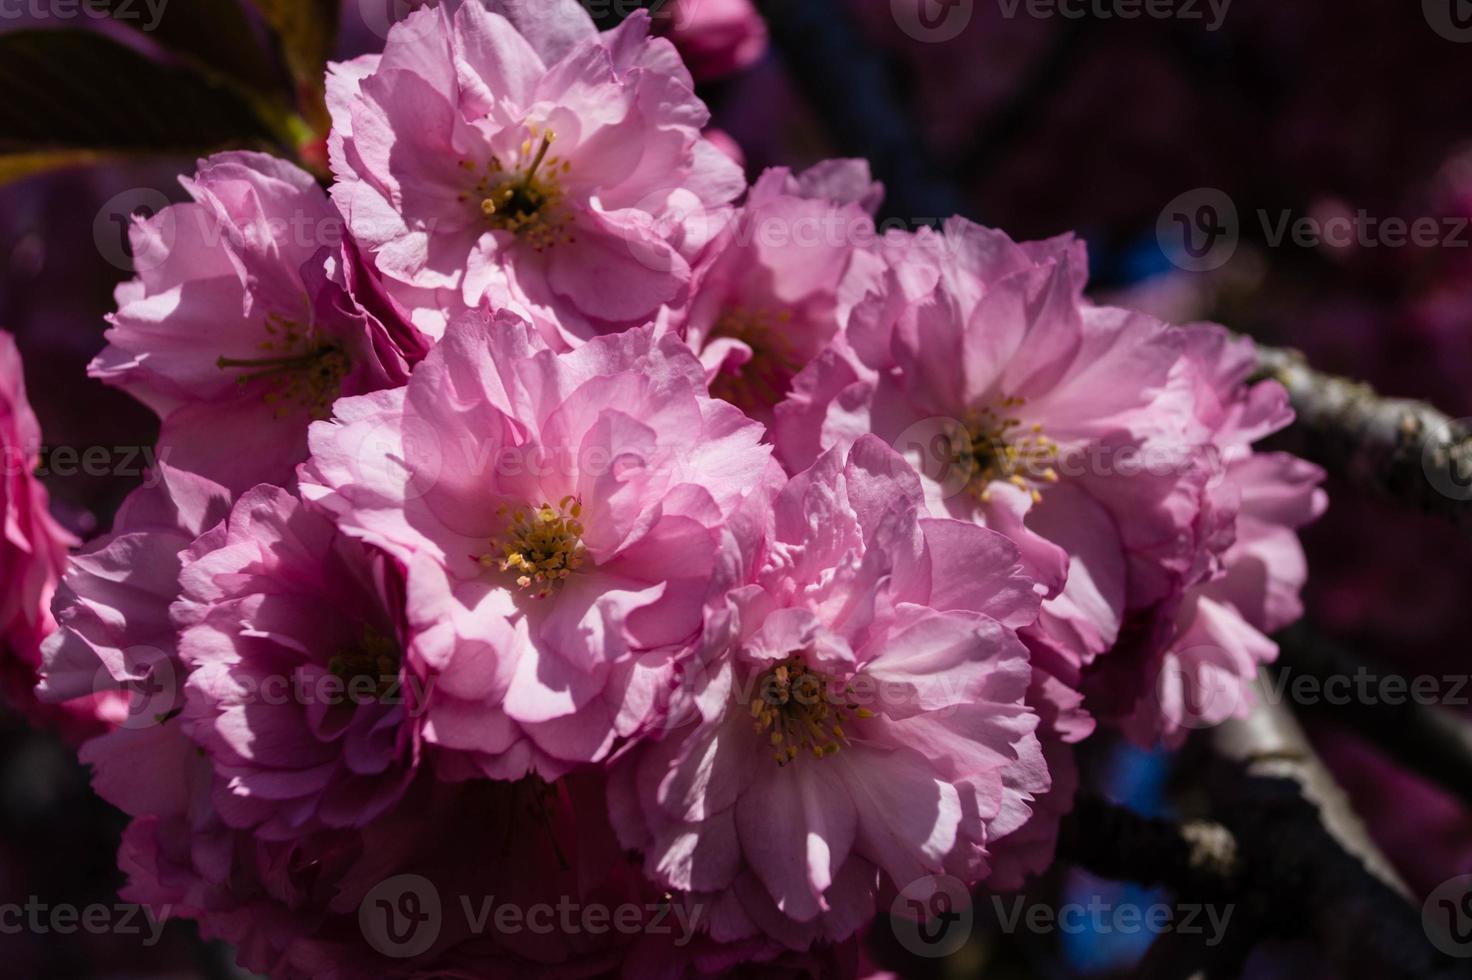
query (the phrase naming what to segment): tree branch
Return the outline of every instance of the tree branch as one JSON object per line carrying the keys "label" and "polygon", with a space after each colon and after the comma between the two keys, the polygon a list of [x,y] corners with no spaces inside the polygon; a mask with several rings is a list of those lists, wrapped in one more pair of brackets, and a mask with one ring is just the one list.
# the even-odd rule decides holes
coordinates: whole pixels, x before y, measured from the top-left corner
{"label": "tree branch", "polygon": [[1162,937],[1140,968],[1140,977],[1237,976],[1253,947],[1263,938],[1312,938],[1341,976],[1369,980],[1445,980],[1466,975],[1465,969],[1434,951],[1422,930],[1419,914],[1399,891],[1374,874],[1328,830],[1320,809],[1304,797],[1295,778],[1254,776],[1243,779],[1222,822],[1173,823],[1144,817],[1096,798],[1082,798],[1062,829],[1059,856],[1101,877],[1169,888],[1180,903],[1209,907],[1228,922],[1225,935]]}
{"label": "tree branch", "polygon": [[[1443,706],[1424,699],[1417,693],[1418,679],[1383,670],[1301,623],[1276,635],[1281,657],[1270,669],[1281,692],[1305,711],[1349,727],[1391,755],[1397,762],[1472,805],[1472,722]],[[1295,677],[1313,678],[1316,696],[1308,703],[1294,694]],[[1433,698],[1453,693],[1443,690],[1439,678],[1433,678]],[[1343,694],[1336,697],[1333,682],[1343,679]],[[1364,692],[1361,679],[1374,682],[1375,691]]]}
{"label": "tree branch", "polygon": [[1232,909],[1225,937],[1176,937],[1147,960],[1151,976],[1235,976],[1253,947],[1263,938],[1311,938],[1343,977],[1385,980],[1466,976],[1466,971],[1431,947],[1406,888],[1373,842],[1287,708],[1267,697],[1266,681],[1260,679],[1258,704],[1246,718],[1227,721],[1212,734],[1221,763],[1208,782],[1218,820],[1181,824],[1143,817],[1093,797],[1081,799],[1061,832],[1059,856],[1104,877],[1169,887],[1181,902]]}
{"label": "tree branch", "polygon": [[1212,781],[1216,807],[1241,842],[1248,868],[1246,878],[1260,883],[1253,893],[1262,899],[1258,922],[1243,921],[1269,934],[1291,921],[1316,939],[1326,957],[1344,977],[1397,978],[1460,976],[1466,972],[1432,948],[1404,884],[1370,838],[1346,797],[1312,749],[1304,733],[1286,706],[1269,698],[1265,673],[1259,677],[1258,703],[1245,719],[1230,719],[1213,733],[1213,746],[1230,765],[1225,779]]}
{"label": "tree branch", "polygon": [[1304,454],[1354,485],[1450,520],[1464,532],[1472,535],[1472,429],[1423,402],[1382,397],[1366,384],[1314,371],[1297,352],[1262,346],[1258,348],[1260,376],[1273,378],[1284,384],[1297,415],[1297,425],[1306,435]]}

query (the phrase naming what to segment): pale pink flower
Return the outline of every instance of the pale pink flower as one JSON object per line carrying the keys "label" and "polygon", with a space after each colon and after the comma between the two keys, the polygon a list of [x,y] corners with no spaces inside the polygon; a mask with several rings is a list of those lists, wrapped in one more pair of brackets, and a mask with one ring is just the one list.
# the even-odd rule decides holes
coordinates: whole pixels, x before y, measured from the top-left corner
{"label": "pale pink flower", "polygon": [[196,176],[181,180],[192,201],[171,206],[135,223],[130,233],[138,277],[120,286],[107,347],[92,364],[90,373],[131,393],[161,417],[160,456],[175,466],[209,477],[238,493],[260,482],[287,483],[306,452],[306,426],[312,419],[324,417],[335,398],[403,383],[409,364],[423,354],[424,341],[375,296],[331,201],[308,173],[263,153],[224,153],[201,161]]}
{"label": "pale pink flower", "polygon": [[1147,663],[1143,694],[1123,726],[1144,745],[1160,739],[1173,748],[1192,730],[1245,715],[1254,703],[1253,684],[1261,664],[1275,660],[1278,647],[1268,636],[1297,620],[1303,612],[1299,594],[1307,577],[1307,562],[1295,530],[1319,517],[1328,503],[1320,487],[1324,474],[1317,466],[1285,453],[1255,453],[1251,445],[1290,424],[1294,416],[1282,386],[1273,380],[1247,385],[1257,361],[1251,340],[1233,340],[1223,328],[1205,325],[1189,328],[1190,358],[1183,366],[1196,379],[1198,416],[1212,429],[1220,457],[1220,480],[1212,489],[1211,507],[1235,523],[1217,562],[1184,596],[1169,623],[1170,648]]}
{"label": "pale pink flower", "polygon": [[834,159],[795,176],[786,169],[769,169],[753,186],[739,214],[723,230],[697,264],[689,306],[672,317],[705,366],[713,394],[735,404],[760,421],[771,423],[773,408],[788,394],[793,378],[841,332],[850,309],[866,292],[876,264],[862,251],[877,238],[871,213],[883,189],[871,180],[866,163]]}
{"label": "pale pink flower", "polygon": [[391,560],[336,530],[331,521],[278,487],[262,486],[249,491],[236,503],[217,548],[192,554],[180,572],[181,596],[172,609],[183,666],[188,670],[184,730],[210,754],[217,775],[215,807],[225,822],[269,839],[290,840],[318,827],[360,826],[377,817],[401,796],[418,760],[411,715],[422,692],[402,668],[402,584]]}
{"label": "pale pink flower", "polygon": [[494,778],[516,778],[532,770],[550,779],[578,762],[602,759],[620,735],[632,735],[648,721],[649,677],[682,658],[702,633],[705,595],[719,572],[717,550],[727,518],[773,466],[757,425],[732,406],[707,396],[699,363],[676,336],[654,340],[651,327],[598,338],[568,354],[556,354],[527,324],[509,315],[468,314],[457,320],[403,389],[341,400],[334,421],[313,426],[311,460],[302,470],[303,495],[330,508],[346,531],[394,554],[408,569],[409,655],[432,682],[424,737]]}
{"label": "pale pink flower", "polygon": [[764,932],[794,949],[851,935],[871,918],[881,880],[899,890],[930,874],[949,873],[973,884],[985,876],[991,824],[1049,786],[1034,729],[1038,719],[1024,704],[1030,674],[1025,648],[1014,631],[1035,619],[1039,598],[1010,540],[968,522],[926,518],[918,480],[904,460],[873,437],[863,437],[847,457],[835,449],[790,481],[772,503],[770,539],[753,558],[753,580],[727,594],[727,647],[707,663],[690,690],[698,719],[640,747],[615,770],[610,786],[610,813],[625,845],[643,852],[645,870],[657,884],[712,903],[709,934],[720,942]]}
{"label": "pale pink flower", "polygon": [[922,475],[930,512],[974,521],[1012,536],[1049,597],[1027,639],[1044,671],[1077,687],[1080,668],[1114,646],[1127,613],[1172,602],[1206,560],[1202,499],[1211,470],[1206,433],[1193,414],[1191,386],[1174,376],[1185,343],[1180,333],[1146,316],[1090,304],[1081,296],[1087,269],[1082,244],[1068,238],[1018,245],[1000,233],[954,218],[942,233],[889,234],[878,250],[889,268],[883,284],[853,310],[846,334],[795,380],[793,393],[777,412],[777,451],[790,471],[827,446],[845,446],[871,431],[909,456]]}
{"label": "pale pink flower", "polygon": [[38,723],[58,725],[71,737],[95,725],[92,705],[78,705],[75,710],[56,712],[37,702],[33,689],[41,662],[41,643],[56,627],[50,611],[53,594],[66,563],[68,548],[74,540],[50,515],[48,494],[35,475],[43,446],[40,426],[27,398],[21,358],[11,334],[0,332],[0,485],[0,517],[4,517],[0,538],[0,659],[0,690],[9,704]]}
{"label": "pale pink flower", "polygon": [[537,3],[453,3],[415,12],[390,31],[384,52],[332,68],[328,92],[334,127],[329,147],[336,182],[332,191],[353,233],[422,328],[436,336],[455,311],[478,307],[511,308],[531,318],[552,342],[563,344],[652,319],[663,304],[677,303],[690,280],[690,262],[719,223],[717,214],[745,189],[740,169],[699,134],[709,116],[669,40],[648,38],[649,16],[642,10],[602,36],[577,2]]}

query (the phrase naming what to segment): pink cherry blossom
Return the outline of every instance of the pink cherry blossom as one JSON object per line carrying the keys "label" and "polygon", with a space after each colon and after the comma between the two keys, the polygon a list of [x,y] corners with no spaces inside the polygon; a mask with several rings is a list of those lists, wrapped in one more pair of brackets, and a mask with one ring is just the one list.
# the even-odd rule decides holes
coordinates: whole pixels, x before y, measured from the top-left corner
{"label": "pink cherry blossom", "polygon": [[254,829],[261,838],[291,840],[318,826],[360,826],[377,817],[399,797],[412,775],[417,752],[411,718],[419,692],[402,671],[402,585],[392,561],[337,531],[330,521],[280,488],[264,486],[249,491],[236,503],[217,549],[192,554],[180,572],[181,595],[171,614],[180,633],[179,656],[189,673],[184,728],[208,752],[218,773],[216,809],[230,826]]}
{"label": "pink cherry blossom", "polygon": [[941,233],[889,234],[879,248],[888,268],[883,284],[853,310],[846,334],[800,375],[787,402],[778,407],[776,445],[789,470],[827,446],[847,444],[869,431],[907,453],[922,475],[930,511],[984,524],[1012,537],[1048,595],[1039,622],[1026,632],[1036,666],[1076,688],[1081,668],[1115,645],[1127,612],[1170,604],[1207,559],[1203,499],[1210,469],[1206,432],[1193,413],[1191,385],[1176,376],[1185,343],[1180,333],[1144,315],[1092,305],[1081,297],[1087,267],[1081,244],[1069,238],[1019,245],[995,231],[954,218]]}
{"label": "pink cherry blossom", "polygon": [[344,530],[390,552],[408,567],[409,655],[432,682],[424,737],[495,778],[516,778],[532,770],[550,779],[575,763],[603,759],[617,737],[636,734],[652,709],[649,679],[684,657],[702,634],[705,596],[719,573],[717,549],[728,517],[773,467],[758,426],[731,405],[707,397],[699,363],[674,335],[654,341],[651,327],[595,339],[572,353],[557,354],[527,324],[510,315],[468,314],[457,320],[403,389],[341,400],[334,421],[313,426],[311,460],[302,470],[303,495],[331,509]]}
{"label": "pink cherry blossom", "polygon": [[1078,766],[1073,746],[1094,731],[1094,719],[1082,709],[1083,695],[1036,665],[1025,703],[1040,717],[1036,734],[1041,747],[1042,767],[1014,767],[1003,774],[1008,791],[1002,811],[990,828],[993,835],[986,846],[990,872],[986,884],[993,891],[1011,891],[1023,888],[1030,878],[1047,870],[1054,862],[1061,819],[1072,810],[1078,783]]}
{"label": "pink cherry blossom", "polygon": [[[604,820],[586,818],[604,809],[601,786],[586,777],[573,777],[551,786],[533,780],[444,783],[420,777],[392,810],[362,828],[319,831],[286,841],[263,841],[223,825],[209,803],[210,764],[191,751],[178,767],[159,776],[195,793],[178,793],[175,806],[133,814],[118,858],[129,879],[120,897],[197,923],[202,936],[232,944],[243,968],[284,980],[407,980],[431,977],[502,980],[609,976],[640,980],[640,973],[619,973],[627,948],[640,938],[627,928],[563,930],[559,910],[604,909],[606,925],[623,909],[636,909],[641,932],[655,918],[660,900],[620,855]],[[508,906],[520,914],[513,928],[499,927],[496,916]],[[100,761],[97,768],[128,766],[129,759],[113,756]],[[440,913],[430,921],[407,916],[432,914],[432,899]],[[669,915],[669,929],[682,935],[679,918]],[[545,920],[532,910],[547,908]]]}
{"label": "pink cherry blossom", "polygon": [[[340,778],[338,792],[318,795],[312,821],[299,818],[314,772],[286,766],[302,757],[274,754],[291,736],[291,725],[245,712],[261,741],[230,742],[217,697],[242,676],[233,656],[257,638],[277,656],[337,628],[350,631],[352,615],[373,614],[383,564],[277,488],[261,487],[242,498],[233,511],[223,488],[167,466],[120,509],[116,529],[77,556],[58,594],[59,631],[48,641],[42,695],[57,704],[111,689],[130,693],[133,709],[117,728],[82,745],[81,758],[92,767],[95,791],[130,816],[118,860],[129,881],[120,896],[167,915],[196,919],[203,936],[230,942],[246,968],[288,978],[451,975],[482,974],[488,961],[504,965],[506,977],[553,975],[566,968],[593,974],[616,964],[627,935],[573,937],[525,932],[508,938],[448,916],[441,939],[418,956],[404,957],[367,928],[359,910],[374,887],[405,873],[427,880],[454,906],[462,894],[521,904],[645,901],[649,893],[617,851],[606,821],[582,819],[605,808],[600,782],[573,776],[555,788],[536,781],[444,784],[428,778],[392,791],[385,807],[374,792],[363,793],[360,810],[350,798],[365,787]],[[310,626],[298,614],[267,622],[271,605],[296,603],[317,589],[325,606]],[[340,728],[346,766],[373,764],[374,738]],[[272,792],[282,792],[269,819],[247,808]],[[232,747],[272,753],[253,768]],[[335,807],[347,806],[347,826],[331,826]]]}
{"label": "pink cherry blossom", "polygon": [[[54,601],[58,630],[46,640],[38,697],[51,704],[74,705],[100,694],[125,702],[112,730],[83,745],[82,761],[94,762],[101,756],[133,757],[136,762],[98,770],[94,785],[101,796],[133,814],[176,804],[183,789],[172,776],[187,769],[191,751],[181,748],[178,718],[184,706],[183,685],[186,671],[178,655],[178,636],[169,610],[180,594],[179,569],[194,547],[209,551],[223,539],[222,522],[229,511],[230,495],[215,483],[164,465],[124,502],[116,516],[112,532],[88,544],[71,561]],[[137,758],[150,759],[150,778],[140,779],[135,768]]]}
{"label": "pink cherry blossom", "polygon": [[610,787],[610,810],[623,843],[644,853],[644,869],[657,883],[713,902],[709,933],[722,942],[759,931],[801,950],[820,939],[841,940],[869,921],[881,879],[901,889],[929,874],[950,873],[974,884],[987,872],[986,849],[992,823],[1049,786],[1034,730],[1038,718],[1024,704],[1029,678],[1026,649],[1014,631],[1034,621],[1040,600],[1011,541],[968,522],[925,517],[919,482],[904,460],[870,435],[845,455],[834,449],[787,483],[772,503],[770,540],[753,561],[751,582],[728,593],[728,647],[709,662],[691,691],[698,718],[659,741],[646,742],[616,768]]}
{"label": "pink cherry blossom", "polygon": [[761,58],[766,51],[768,36],[765,22],[750,0],[674,0],[668,7],[672,21],[668,33],[694,77],[701,81],[711,81],[747,68]]}
{"label": "pink cherry blossom", "polygon": [[423,355],[424,341],[375,297],[333,206],[310,174],[266,154],[225,153],[201,161],[196,176],[181,181],[192,199],[135,223],[130,234],[138,276],[119,287],[107,347],[93,363],[90,373],[133,394],[161,416],[160,457],[240,492],[259,482],[286,483],[306,453],[306,424],[324,416],[335,397],[401,384],[411,361]]}
{"label": "pink cherry blossom", "polygon": [[865,293],[875,265],[862,250],[877,237],[870,213],[883,190],[870,179],[867,164],[835,159],[796,176],[784,169],[769,170],[754,184],[739,216],[723,230],[696,267],[689,307],[677,319],[707,371],[713,393],[736,404],[757,420],[770,423],[773,408],[786,396],[793,378],[841,332],[850,309]]}
{"label": "pink cherry blossom", "polygon": [[1220,453],[1221,479],[1213,489],[1213,507],[1235,518],[1234,533],[1220,555],[1219,564],[1186,592],[1172,620],[1170,648],[1149,663],[1145,693],[1125,723],[1126,730],[1146,745],[1160,737],[1170,746],[1180,745],[1189,731],[1246,714],[1253,703],[1252,685],[1261,664],[1276,659],[1277,647],[1268,635],[1296,621],[1303,612],[1299,594],[1307,577],[1307,563],[1295,530],[1319,517],[1327,505],[1320,468],[1285,453],[1255,453],[1251,444],[1289,425],[1293,417],[1284,389],[1275,381],[1245,384],[1257,365],[1253,344],[1247,339],[1232,340],[1222,328],[1201,325],[1190,330],[1191,356],[1187,365],[1198,380],[1197,413],[1213,429]]}
{"label": "pink cherry blossom", "polygon": [[96,724],[91,705],[79,705],[75,711],[57,712],[37,703],[33,690],[41,660],[41,641],[56,628],[49,608],[73,538],[50,515],[48,493],[34,475],[43,445],[40,426],[27,398],[21,358],[11,334],[0,332],[0,501],[3,529],[0,539],[0,690],[8,703],[40,724],[55,724],[72,737]]}
{"label": "pink cherry blossom", "polygon": [[329,148],[336,183],[331,190],[355,236],[423,330],[438,336],[449,316],[468,307],[512,308],[533,319],[553,343],[570,343],[601,331],[646,322],[688,288],[691,261],[709,237],[721,209],[745,189],[739,169],[699,134],[709,117],[669,40],[648,37],[649,17],[642,10],[601,36],[580,4],[561,0],[542,4],[496,3],[492,13],[481,3],[449,3],[415,12],[391,30],[383,53],[334,67],[328,91],[334,126]]}

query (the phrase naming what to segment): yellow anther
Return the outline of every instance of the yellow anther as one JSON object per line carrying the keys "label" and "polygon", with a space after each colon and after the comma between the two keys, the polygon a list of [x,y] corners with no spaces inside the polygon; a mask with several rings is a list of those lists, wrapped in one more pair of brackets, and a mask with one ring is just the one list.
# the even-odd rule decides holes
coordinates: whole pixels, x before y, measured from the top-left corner
{"label": "yellow anther", "polygon": [[[585,552],[581,540],[584,525],[573,518],[567,504],[572,503],[572,510],[580,513],[580,507],[573,497],[566,497],[556,509],[546,502],[534,509],[530,521],[526,510],[515,509],[503,535],[492,542],[492,552],[476,557],[482,567],[498,567],[501,571],[513,573],[519,588],[534,590],[534,598],[547,598],[557,584],[565,580],[585,562]],[[504,505],[497,511],[504,518],[509,509]],[[503,556],[495,558],[496,550]]]}
{"label": "yellow anther", "polygon": [[827,677],[808,668],[801,654],[794,654],[765,672],[758,680],[756,693],[749,705],[755,732],[766,734],[769,742],[776,750],[773,755],[779,765],[789,764],[803,749],[819,760],[835,754],[849,741],[849,734],[840,723],[851,715],[858,718],[872,718],[874,713],[850,703],[851,688],[836,691]]}
{"label": "yellow anther", "polygon": [[989,503],[992,499],[991,487],[997,483],[1005,483],[1027,492],[1034,502],[1040,501],[1042,485],[1058,483],[1058,472],[1050,465],[1057,456],[1058,445],[1044,435],[1042,423],[1027,423],[1021,418],[1004,412],[1024,406],[1027,400],[1016,396],[1009,396],[986,408],[968,413],[966,420],[968,443],[956,453],[953,461],[967,476],[967,488],[981,503]]}

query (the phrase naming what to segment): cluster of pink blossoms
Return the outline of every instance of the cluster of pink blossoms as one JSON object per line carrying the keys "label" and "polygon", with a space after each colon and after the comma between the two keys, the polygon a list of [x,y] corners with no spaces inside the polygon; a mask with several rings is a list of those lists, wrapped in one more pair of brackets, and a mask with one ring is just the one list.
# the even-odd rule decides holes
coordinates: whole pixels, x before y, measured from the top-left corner
{"label": "cluster of pink blossoms", "polygon": [[[916,233],[875,231],[880,191],[859,161],[764,173],[752,187],[701,132],[708,116],[675,49],[640,15],[601,35],[575,2],[500,2],[426,7],[392,29],[383,52],[331,69],[331,190],[284,161],[246,152],[211,157],[184,186],[192,198],[135,225],[141,274],[123,287],[96,375],[135,394],[161,415],[160,468],[56,582],[64,543],[29,472],[5,474],[0,568],[11,582],[0,621],[22,671],[45,639],[39,699],[86,713],[108,731],[83,745],[99,793],[131,815],[120,856],[129,898],[186,918],[237,946],[245,967],[283,977],[852,975],[863,930],[899,891],[955,877],[968,886],[1010,890],[1047,866],[1075,784],[1071,745],[1106,723],[1149,745],[1246,710],[1250,680],[1276,650],[1266,634],[1296,617],[1305,564],[1294,531],[1323,508],[1316,469],[1251,445],[1290,419],[1280,387],[1249,383],[1251,347],[1210,326],[1178,327],[1085,300],[1086,258],[1073,238],[1026,244],[960,219]],[[574,909],[547,928],[483,914],[486,903]],[[36,439],[20,392],[0,391],[6,441]]]}

